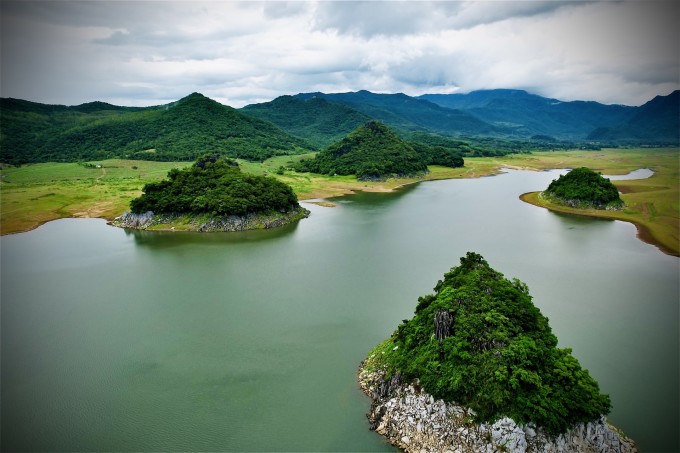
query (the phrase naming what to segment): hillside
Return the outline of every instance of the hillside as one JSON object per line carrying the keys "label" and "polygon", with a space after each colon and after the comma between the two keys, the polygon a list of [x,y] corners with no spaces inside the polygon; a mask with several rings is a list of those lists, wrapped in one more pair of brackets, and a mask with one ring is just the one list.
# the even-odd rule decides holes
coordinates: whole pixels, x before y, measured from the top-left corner
{"label": "hillside", "polygon": [[428,101],[411,97],[401,93],[395,94],[378,94],[365,91],[329,94],[321,93],[302,93],[295,96],[302,99],[322,98],[344,104],[370,117],[381,121],[394,129],[406,131],[429,131],[451,136],[470,135],[495,135],[504,134],[503,130],[489,124],[463,111],[445,108]]}
{"label": "hillside", "polygon": [[377,121],[371,121],[357,129],[340,141],[319,152],[314,158],[300,161],[296,169],[316,173],[334,175],[355,175],[360,179],[381,179],[392,176],[403,176],[421,174],[427,172],[427,166],[425,161],[412,147],[397,136],[385,125]]}
{"label": "hillside", "polygon": [[0,141],[0,161],[10,163],[87,160],[120,157],[150,160],[192,160],[207,151],[252,160],[263,160],[271,156],[309,152],[313,147],[302,139],[291,136],[272,124],[243,114],[235,109],[218,103],[196,92],[178,101],[169,105],[145,108],[118,107],[98,102],[72,107],[46,105],[11,99],[0,99],[2,130]]}
{"label": "hillside", "polygon": [[376,394],[389,393],[391,388],[418,380],[418,386],[434,398],[462,405],[474,410],[474,418],[477,423],[491,422],[507,416],[519,424],[535,423],[541,429],[555,434],[564,432],[578,423],[595,421],[610,411],[610,398],[600,393],[598,384],[572,355],[570,350],[557,348],[558,340],[552,332],[547,319],[532,302],[527,286],[516,279],[509,280],[493,268],[478,254],[469,252],[434,288],[435,293],[419,298],[414,317],[401,323],[390,338],[373,350],[363,365],[364,371],[382,374],[384,381],[377,384]]}
{"label": "hillside", "polygon": [[618,105],[606,105],[595,102],[576,101],[565,102],[528,93],[523,90],[496,89],[475,91],[467,94],[427,94],[418,97],[444,107],[459,109],[489,123],[511,129],[514,134],[527,137],[538,135],[550,136],[559,139],[582,140],[596,128],[613,126],[625,120],[635,111],[634,107]]}
{"label": "hillside", "polygon": [[290,134],[303,138],[319,148],[323,148],[341,139],[361,125],[367,123],[371,118],[346,105],[335,102],[331,102],[321,97],[306,99],[285,95],[268,102],[249,105],[239,110],[244,113],[263,120],[271,122]]}
{"label": "hillside", "polygon": [[675,145],[680,144],[680,91],[677,90],[666,96],[658,96],[634,110],[633,114],[623,121],[610,127],[602,127],[592,131],[588,138],[593,140],[608,141],[616,141],[632,143],[657,143]]}

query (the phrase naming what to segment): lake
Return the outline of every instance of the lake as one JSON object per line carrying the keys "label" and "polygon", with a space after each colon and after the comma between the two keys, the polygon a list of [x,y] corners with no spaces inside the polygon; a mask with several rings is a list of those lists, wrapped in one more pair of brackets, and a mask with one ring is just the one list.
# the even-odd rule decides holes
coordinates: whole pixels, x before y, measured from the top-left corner
{"label": "lake", "polygon": [[369,429],[365,416],[370,402],[356,386],[356,369],[369,350],[389,335],[403,319],[411,317],[419,296],[430,293],[437,281],[469,251],[480,252],[494,269],[527,283],[535,303],[548,318],[562,348],[567,346],[613,399],[612,421],[637,442],[642,451],[678,451],[679,261],[638,240],[632,223],[559,215],[519,201],[520,193],[544,189],[560,172],[509,171],[502,175],[477,179],[424,182],[389,194],[361,193],[336,199],[334,208],[306,204],[313,214],[299,223],[276,230],[230,233],[131,232],[109,226],[100,219],[67,219],[51,222],[33,231],[1,238],[2,450],[191,451],[396,451]]}

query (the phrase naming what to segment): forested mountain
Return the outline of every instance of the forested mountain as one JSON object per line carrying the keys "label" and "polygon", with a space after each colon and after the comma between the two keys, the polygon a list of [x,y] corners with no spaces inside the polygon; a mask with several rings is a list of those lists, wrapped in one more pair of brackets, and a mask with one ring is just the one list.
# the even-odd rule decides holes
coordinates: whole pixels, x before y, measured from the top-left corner
{"label": "forested mountain", "polygon": [[392,176],[405,176],[423,173],[427,171],[427,165],[424,157],[419,155],[412,146],[405,142],[396,135],[386,126],[378,121],[371,121],[357,129],[343,139],[320,152],[312,159],[303,160],[297,165],[297,170],[332,175],[355,175],[360,179],[380,179]]}
{"label": "forested mountain", "polygon": [[427,94],[418,97],[444,107],[459,109],[494,125],[510,128],[515,135],[530,137],[539,135],[564,140],[585,140],[605,143],[677,145],[679,140],[680,120],[680,102],[678,90],[666,96],[659,96],[639,107],[619,105],[606,105],[591,101],[575,101],[565,102],[528,93],[522,90],[508,90],[499,89],[475,91],[467,94]]}
{"label": "forested mountain", "polygon": [[320,97],[315,97],[307,99],[286,95],[277,98],[269,102],[249,105],[241,109],[242,112],[255,117],[272,123],[289,133],[303,138],[312,144],[322,148],[341,139],[361,125],[367,123],[371,118],[344,104],[329,101]]}
{"label": "forested mountain", "polygon": [[0,99],[0,111],[2,126],[0,140],[0,162],[19,163],[45,161],[70,161],[122,157],[152,160],[193,160],[199,155],[209,152],[253,160],[262,160],[275,155],[309,152],[314,147],[302,139],[291,136],[272,124],[243,114],[197,93],[193,93],[177,102],[162,106],[143,108],[118,107],[96,102],[73,107],[51,106],[13,99]]}
{"label": "forested mountain", "polygon": [[428,101],[411,97],[401,93],[395,94],[378,94],[365,91],[329,94],[321,93],[302,93],[295,96],[301,99],[323,98],[346,105],[370,117],[381,121],[392,128],[405,131],[429,131],[451,136],[468,135],[501,135],[506,132],[502,129],[491,125],[463,111],[445,108]]}
{"label": "forested mountain", "polygon": [[447,148],[465,151],[466,155],[491,155],[535,149],[552,149],[623,144],[644,145],[678,145],[680,129],[680,92],[676,91],[667,96],[660,96],[639,107],[611,105],[580,101],[564,102],[531,94],[521,90],[485,90],[467,94],[425,95],[416,98],[401,94],[377,94],[366,91],[333,94],[309,93],[280,97],[270,102],[251,105],[238,110],[195,93],[171,104],[151,107],[122,107],[100,102],[92,102],[76,106],[49,105],[8,98],[0,99],[0,162],[15,164],[31,162],[89,160],[122,157],[152,160],[192,160],[207,152],[252,160],[263,160],[272,156],[310,152],[336,142],[357,127],[372,119],[385,123],[404,139],[432,147],[432,141],[456,142]]}
{"label": "forested mountain", "polygon": [[611,127],[598,128],[590,134],[588,138],[593,140],[626,142],[635,143],[646,143],[650,142],[677,145],[680,141],[680,91],[676,91],[666,96],[658,96],[641,106],[635,109],[627,119]]}
{"label": "forested mountain", "polygon": [[515,135],[526,136],[543,135],[561,139],[582,140],[595,129],[599,127],[611,127],[624,121],[635,111],[635,107],[619,105],[606,105],[595,102],[576,101],[565,102],[528,93],[522,90],[510,90],[499,89],[475,91],[467,94],[427,94],[419,97],[444,107],[460,109],[480,119],[495,125],[510,128]]}

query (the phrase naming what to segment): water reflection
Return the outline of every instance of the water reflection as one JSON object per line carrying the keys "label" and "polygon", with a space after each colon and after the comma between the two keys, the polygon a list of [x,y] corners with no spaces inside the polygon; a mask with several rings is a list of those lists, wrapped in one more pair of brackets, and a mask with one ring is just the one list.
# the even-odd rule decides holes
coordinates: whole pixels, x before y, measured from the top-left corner
{"label": "water reflection", "polygon": [[234,244],[246,242],[252,243],[277,239],[292,235],[297,229],[300,221],[305,221],[306,219],[301,220],[281,227],[269,229],[239,231],[235,232],[198,232],[176,231],[153,231],[129,229],[124,229],[126,236],[133,238],[135,243],[142,246],[158,249],[170,248],[180,246],[206,244]]}

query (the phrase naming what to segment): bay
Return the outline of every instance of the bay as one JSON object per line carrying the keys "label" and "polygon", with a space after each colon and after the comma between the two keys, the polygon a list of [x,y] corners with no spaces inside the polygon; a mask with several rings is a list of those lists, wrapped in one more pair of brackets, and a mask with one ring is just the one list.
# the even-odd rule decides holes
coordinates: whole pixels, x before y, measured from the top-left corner
{"label": "bay", "polygon": [[370,402],[356,386],[356,367],[372,347],[390,335],[402,319],[411,317],[418,297],[430,292],[436,283],[468,250],[482,254],[494,269],[528,283],[534,302],[548,318],[562,348],[567,346],[613,399],[612,421],[638,442],[642,451],[678,451],[679,261],[638,240],[633,224],[560,215],[520,202],[520,193],[544,189],[560,172],[509,171],[503,175],[478,179],[425,182],[389,194],[359,193],[337,199],[335,209],[307,204],[313,215],[297,224],[276,230],[233,233],[130,232],[108,226],[101,220],[68,219],[51,222],[33,231],[1,238],[2,442],[3,450],[125,451],[394,451],[370,430],[365,417]]}

